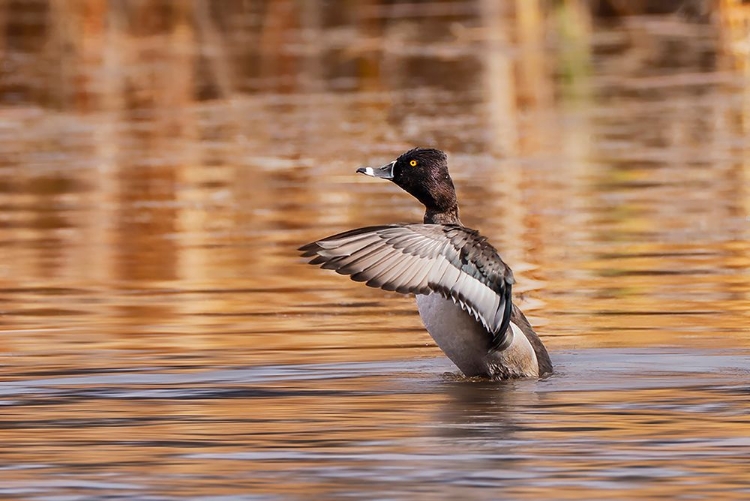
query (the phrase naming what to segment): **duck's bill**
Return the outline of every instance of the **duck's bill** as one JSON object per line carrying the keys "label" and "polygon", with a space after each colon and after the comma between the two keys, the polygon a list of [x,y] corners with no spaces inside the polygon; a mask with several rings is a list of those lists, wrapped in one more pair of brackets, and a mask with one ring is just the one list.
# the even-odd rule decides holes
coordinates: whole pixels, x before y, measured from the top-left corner
{"label": "duck's bill", "polygon": [[378,168],[368,167],[361,167],[357,169],[356,173],[362,173],[369,176],[374,177],[385,179],[393,179],[393,170],[396,160]]}

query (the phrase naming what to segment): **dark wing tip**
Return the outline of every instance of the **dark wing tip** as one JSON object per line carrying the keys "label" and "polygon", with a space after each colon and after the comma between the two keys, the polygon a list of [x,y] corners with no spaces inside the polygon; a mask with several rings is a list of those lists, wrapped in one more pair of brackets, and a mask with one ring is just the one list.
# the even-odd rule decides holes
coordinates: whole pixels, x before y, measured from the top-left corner
{"label": "dark wing tip", "polygon": [[316,255],[313,254],[312,256],[306,255],[302,256],[305,257],[314,257],[307,263],[313,265],[318,265],[323,264],[327,262],[326,258]]}
{"label": "dark wing tip", "polygon": [[303,253],[303,256],[308,257],[314,255],[320,247],[319,246],[317,241],[315,242],[308,243],[297,248],[297,250]]}
{"label": "dark wing tip", "polygon": [[506,282],[506,286],[503,293],[504,307],[503,317],[499,328],[493,335],[491,347],[491,351],[500,351],[506,348],[512,338],[509,334],[513,303],[512,302],[512,284]]}

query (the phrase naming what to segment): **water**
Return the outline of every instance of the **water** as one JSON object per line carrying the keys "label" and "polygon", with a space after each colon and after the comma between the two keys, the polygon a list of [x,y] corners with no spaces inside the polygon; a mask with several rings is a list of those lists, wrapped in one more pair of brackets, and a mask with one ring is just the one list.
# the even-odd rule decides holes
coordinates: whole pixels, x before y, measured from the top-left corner
{"label": "water", "polygon": [[[86,4],[5,3],[6,50],[0,84],[0,495],[8,499],[457,499],[747,499],[750,488],[747,466],[750,452],[748,297],[748,215],[747,86],[739,8],[724,8],[712,25],[673,17],[636,17],[615,22],[592,19],[571,1],[563,9],[523,2],[516,13],[482,2],[336,8],[230,2],[208,9],[200,2],[167,8],[91,3]],[[383,164],[414,144],[447,149],[465,223],[489,236],[516,272],[516,298],[549,347],[557,372],[543,381],[481,382],[464,380],[423,331],[412,299],[365,287],[303,263],[294,249],[310,240],[362,225],[421,220],[419,205],[391,184],[353,174],[357,166]]]}
{"label": "water", "polygon": [[464,381],[450,374],[452,367],[443,359],[213,368],[145,367],[135,370],[25,378],[5,384],[0,398],[6,410],[3,417],[4,495],[22,494],[42,499],[82,495],[92,497],[216,498],[359,497],[384,499],[426,495],[450,499],[462,494],[485,497],[521,498],[554,494],[555,499],[597,499],[605,492],[616,498],[745,496],[749,417],[746,410],[748,359],[732,352],[630,348],[556,351],[557,375],[543,381],[519,381],[503,384]]}

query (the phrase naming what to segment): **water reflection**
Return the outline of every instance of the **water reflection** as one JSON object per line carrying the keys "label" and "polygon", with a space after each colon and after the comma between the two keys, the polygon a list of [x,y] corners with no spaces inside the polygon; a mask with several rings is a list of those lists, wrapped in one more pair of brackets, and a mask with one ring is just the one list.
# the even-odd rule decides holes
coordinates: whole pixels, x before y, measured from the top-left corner
{"label": "water reflection", "polygon": [[[714,21],[678,16],[595,19],[584,2],[485,2],[296,6],[288,2],[90,2],[0,2],[3,50],[0,80],[0,397],[5,411],[0,419],[0,494],[12,497],[252,498],[425,497],[529,498],[585,499],[705,496],[743,499],[747,494],[743,461],[750,449],[746,411],[748,276],[746,113],[746,6],[723,1]],[[394,187],[354,176],[355,167],[387,159],[415,144],[448,149],[464,222],[490,236],[517,273],[518,298],[552,351],[558,372],[548,380],[492,384],[462,380],[424,332],[411,300],[360,286],[304,265],[293,249],[315,237],[368,224],[421,219],[420,207]]]}

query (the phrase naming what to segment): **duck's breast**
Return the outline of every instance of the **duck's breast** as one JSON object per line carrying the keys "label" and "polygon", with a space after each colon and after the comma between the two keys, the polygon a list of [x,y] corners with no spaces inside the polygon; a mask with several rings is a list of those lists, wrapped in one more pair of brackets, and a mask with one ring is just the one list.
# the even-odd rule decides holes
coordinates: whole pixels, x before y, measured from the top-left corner
{"label": "duck's breast", "polygon": [[497,379],[503,379],[515,377],[539,377],[539,364],[534,349],[526,336],[516,324],[511,321],[510,328],[513,333],[513,339],[509,347],[501,351],[490,351],[492,337],[483,325],[451,300],[434,293],[427,295],[417,295],[416,299],[419,312],[425,327],[437,344],[453,363],[467,376],[486,376]]}
{"label": "duck's breast", "polygon": [[490,347],[491,337],[482,324],[477,321],[453,301],[434,293],[427,295],[416,294],[416,301],[421,318],[426,329],[441,349],[456,366],[467,376],[488,375],[488,364],[487,355]]}

